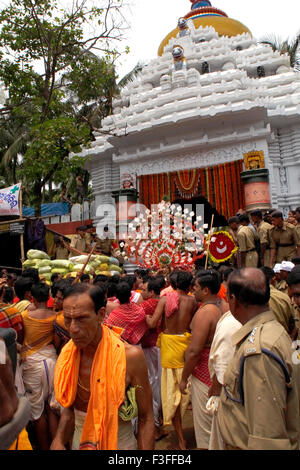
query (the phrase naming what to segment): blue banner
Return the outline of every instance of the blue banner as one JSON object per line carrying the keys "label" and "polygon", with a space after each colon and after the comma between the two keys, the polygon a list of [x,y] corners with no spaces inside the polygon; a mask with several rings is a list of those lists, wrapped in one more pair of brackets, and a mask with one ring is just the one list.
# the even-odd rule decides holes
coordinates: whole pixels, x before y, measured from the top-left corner
{"label": "blue banner", "polygon": [[[64,203],[54,203],[42,204],[41,207],[41,217],[66,215],[70,213],[70,204],[66,202],[62,202]],[[26,217],[31,217],[35,215],[35,211],[34,208],[30,207],[23,207],[23,215]]]}

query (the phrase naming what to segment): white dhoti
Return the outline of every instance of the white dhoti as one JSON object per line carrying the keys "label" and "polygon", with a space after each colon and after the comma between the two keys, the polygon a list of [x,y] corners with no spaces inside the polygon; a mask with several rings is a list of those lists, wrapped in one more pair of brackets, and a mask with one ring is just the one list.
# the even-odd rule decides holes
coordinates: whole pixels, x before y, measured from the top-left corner
{"label": "white dhoti", "polygon": [[53,345],[49,345],[42,348],[37,352],[27,357],[22,364],[22,372],[26,398],[29,400],[31,407],[31,420],[38,420],[41,416],[44,410],[45,402],[48,402],[51,406],[51,402],[56,403],[54,400],[54,371],[57,357],[55,349]]}
{"label": "white dhoti", "polygon": [[156,347],[147,348],[143,349],[147,365],[148,373],[149,380],[152,391],[153,401],[153,408],[155,424],[159,428],[160,424],[159,418],[161,406],[161,371],[160,348]]}
{"label": "white dhoti", "polygon": [[[118,450],[137,450],[137,442],[134,435],[133,431],[133,427],[131,421],[126,422],[119,419],[118,424]],[[79,450],[80,443],[82,431],[87,413],[79,411],[75,409],[74,411],[75,417],[75,425],[72,446],[72,450]]]}
{"label": "white dhoti", "polygon": [[206,406],[208,398],[208,393],[209,387],[193,376],[191,376],[191,395],[193,414],[194,427],[196,440],[198,449],[209,449],[209,444],[212,425],[212,416],[207,413]]}
{"label": "white dhoti", "polygon": [[[209,362],[209,368],[211,380],[215,375],[221,386],[224,382],[224,374],[234,354],[234,349],[232,343],[232,335],[241,328],[242,325],[234,318],[230,312],[226,312],[218,322],[211,347]],[[211,433],[209,445],[209,450],[222,450],[224,449],[222,437],[219,429],[218,418],[218,404],[219,398],[215,396],[215,409],[213,414]]]}

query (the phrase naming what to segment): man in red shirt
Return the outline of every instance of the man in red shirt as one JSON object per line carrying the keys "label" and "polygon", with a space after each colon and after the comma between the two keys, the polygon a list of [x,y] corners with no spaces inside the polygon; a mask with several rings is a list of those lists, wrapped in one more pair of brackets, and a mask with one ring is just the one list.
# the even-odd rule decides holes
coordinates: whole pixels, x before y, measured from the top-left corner
{"label": "man in red shirt", "polygon": [[116,296],[121,305],[112,311],[104,323],[108,326],[116,326],[124,329],[121,337],[130,344],[135,345],[139,344],[143,336],[147,330],[146,317],[144,310],[138,305],[136,303],[130,302],[131,292],[131,286],[125,282],[121,282],[117,285]]}
{"label": "man in red shirt", "polygon": [[[155,435],[156,441],[169,434],[168,433],[160,430],[161,392],[161,365],[160,350],[156,345],[159,333],[159,329],[157,327],[152,329],[147,330],[141,340],[141,344],[146,359],[149,381],[152,389],[153,401],[153,407],[156,431]],[[146,314],[152,317],[159,302],[161,289],[161,279],[150,278],[141,285],[141,293],[144,300],[140,305]]]}
{"label": "man in red shirt", "polygon": [[17,342],[22,344],[24,335],[24,330],[22,317],[18,310],[12,305],[3,303],[3,299],[5,295],[5,285],[0,286],[0,328],[13,328],[17,335]]}

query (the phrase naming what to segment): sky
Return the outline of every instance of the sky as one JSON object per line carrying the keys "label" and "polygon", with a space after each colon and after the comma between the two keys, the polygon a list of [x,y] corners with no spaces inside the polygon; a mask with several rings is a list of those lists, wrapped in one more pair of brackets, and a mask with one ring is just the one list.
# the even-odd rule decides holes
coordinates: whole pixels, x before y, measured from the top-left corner
{"label": "sky", "polygon": [[[139,62],[148,63],[157,56],[157,50],[164,37],[176,27],[178,18],[189,13],[191,4],[189,0],[126,0],[131,5],[126,8],[125,16],[131,28],[126,33],[124,44],[130,47],[130,55],[122,56],[117,67],[120,78],[128,72]],[[212,5],[224,11],[228,16],[241,22],[249,28],[254,37],[258,39],[274,33],[284,39],[295,37],[300,30],[300,0],[290,0],[286,2],[282,0],[211,0]]]}

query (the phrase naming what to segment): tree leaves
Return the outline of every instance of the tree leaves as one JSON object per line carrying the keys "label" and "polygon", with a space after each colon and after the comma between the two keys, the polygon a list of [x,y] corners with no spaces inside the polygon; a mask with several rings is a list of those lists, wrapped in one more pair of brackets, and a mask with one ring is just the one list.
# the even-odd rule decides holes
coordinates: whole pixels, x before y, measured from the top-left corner
{"label": "tree leaves", "polygon": [[[0,153],[3,177],[7,174],[6,180],[22,179],[26,186],[25,198],[32,199],[37,206],[41,203],[42,188],[50,181],[59,184],[69,179],[70,175],[77,172],[84,164],[84,159],[77,157],[70,158],[70,154],[76,154],[94,138],[93,131],[100,126],[103,117],[111,113],[112,99],[117,93],[115,69],[113,65],[116,55],[116,43],[121,37],[124,23],[121,8],[123,3],[118,0],[99,0],[96,6],[91,0],[74,1],[67,8],[61,8],[55,0],[11,0],[9,5],[0,12],[0,79],[4,84],[8,94],[8,98],[0,110]],[[94,52],[103,50],[100,57]]]}

